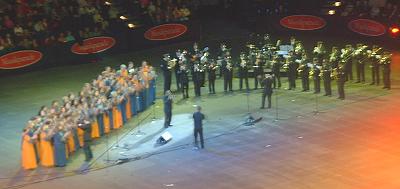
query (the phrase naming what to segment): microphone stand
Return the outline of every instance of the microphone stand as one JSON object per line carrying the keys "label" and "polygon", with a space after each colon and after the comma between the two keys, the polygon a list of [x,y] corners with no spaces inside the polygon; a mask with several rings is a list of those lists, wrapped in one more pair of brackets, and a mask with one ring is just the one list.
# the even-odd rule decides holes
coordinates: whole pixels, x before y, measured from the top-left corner
{"label": "microphone stand", "polygon": [[[145,135],[147,134],[141,131],[140,121],[140,117],[141,113],[138,112],[137,116],[138,122],[137,128],[137,132],[134,132],[130,135],[137,135],[135,136],[139,137],[143,135]],[[138,108],[139,106],[139,96],[135,97],[137,98],[136,103]]]}

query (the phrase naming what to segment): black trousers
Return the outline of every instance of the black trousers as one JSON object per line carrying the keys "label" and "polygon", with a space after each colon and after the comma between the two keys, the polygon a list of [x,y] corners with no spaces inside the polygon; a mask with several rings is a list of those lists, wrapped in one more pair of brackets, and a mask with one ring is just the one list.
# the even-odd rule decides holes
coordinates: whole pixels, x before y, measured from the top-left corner
{"label": "black trousers", "polygon": [[182,84],[181,79],[181,75],[182,74],[178,73],[175,72],[176,77],[176,81],[177,91],[181,91],[180,90],[182,86],[180,85]]}
{"label": "black trousers", "polygon": [[308,74],[304,74],[304,72],[301,77],[302,81],[302,85],[303,91],[308,91],[309,89],[309,78]]}
{"label": "black trousers", "polygon": [[232,91],[232,73],[231,71],[229,72],[225,72],[224,75],[224,89],[225,93],[229,88],[229,91]]}
{"label": "black trousers", "polygon": [[363,63],[357,63],[356,71],[357,75],[357,82],[365,82],[365,64]]}
{"label": "black trousers", "polygon": [[274,74],[273,81],[273,88],[278,88],[276,87],[280,88],[281,86],[281,82],[280,71],[274,71],[273,74]]}
{"label": "black trousers", "polygon": [[264,108],[265,106],[265,102],[267,96],[268,98],[268,108],[271,108],[271,100],[272,94],[269,94],[263,93],[262,98],[262,106],[260,107]]}
{"label": "black trousers", "polygon": [[90,147],[91,142],[89,141],[84,141],[83,148],[85,155],[85,161],[90,161],[93,157],[92,151]]}
{"label": "black trousers", "polygon": [[209,93],[215,94],[215,78],[209,78],[208,82],[209,88]]}
{"label": "black trousers", "polygon": [[201,128],[195,128],[194,131],[194,141],[196,146],[198,146],[198,142],[197,138],[199,134],[200,136],[201,149],[202,148],[204,148],[204,142],[203,133],[203,129]]}
{"label": "black trousers", "polygon": [[288,72],[288,78],[289,86],[288,88],[289,90],[297,88],[296,87],[296,73],[292,72]]}
{"label": "black trousers", "polygon": [[345,99],[344,85],[345,83],[345,76],[341,76],[343,77],[339,77],[337,81],[338,92],[340,100],[341,99]]}
{"label": "black trousers", "polygon": [[189,83],[188,82],[185,82],[181,83],[181,88],[183,96],[183,98],[189,98],[188,91],[189,87]]}
{"label": "black trousers", "polygon": [[195,96],[201,96],[201,73],[199,72],[195,72],[193,76],[193,82],[194,86]]}
{"label": "black trousers", "polygon": [[353,80],[353,63],[351,62],[347,62],[345,65],[345,71],[346,69],[345,74],[345,79],[346,81],[351,80]]}
{"label": "black trousers", "polygon": [[390,89],[391,87],[390,72],[390,70],[385,70],[384,68],[383,73],[383,78],[384,88]]}
{"label": "black trousers", "polygon": [[323,77],[324,85],[325,95],[330,96],[332,92],[331,85],[331,78],[330,74],[331,76],[330,72],[324,72]]}
{"label": "black trousers", "polygon": [[171,123],[172,115],[172,111],[165,111],[165,117],[164,126],[165,128],[169,127],[170,123]]}
{"label": "black trousers", "polygon": [[171,79],[172,81],[171,76],[170,74],[166,74],[165,76],[164,74],[164,92],[168,90],[170,90],[171,86]]}
{"label": "black trousers", "polygon": [[314,92],[316,93],[320,93],[320,83],[321,79],[318,75],[317,77],[314,77]]}
{"label": "black trousers", "polygon": [[380,77],[379,66],[377,63],[376,65],[372,65],[371,74],[372,72],[372,83],[370,84],[374,84],[379,85],[380,83]]}

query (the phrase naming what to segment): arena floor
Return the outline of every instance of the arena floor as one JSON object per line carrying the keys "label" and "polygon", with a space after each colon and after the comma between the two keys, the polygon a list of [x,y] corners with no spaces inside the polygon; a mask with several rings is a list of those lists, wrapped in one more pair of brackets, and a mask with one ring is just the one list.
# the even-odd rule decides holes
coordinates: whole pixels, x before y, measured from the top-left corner
{"label": "arena floor", "polygon": [[[222,80],[217,80],[216,95],[208,95],[207,87],[202,89],[203,95],[201,99],[193,97],[194,93],[191,88],[189,100],[181,100],[181,95],[177,93],[174,105],[172,122],[174,126],[168,129],[174,136],[173,140],[165,146],[154,146],[155,139],[162,133],[162,103],[159,99],[154,106],[131,121],[123,129],[97,141],[94,146],[95,160],[88,164],[83,163],[83,154],[77,154],[65,168],[40,169],[26,172],[19,169],[19,148],[21,131],[28,119],[37,113],[39,107],[61,97],[71,91],[78,91],[84,84],[92,79],[107,65],[117,65],[132,59],[137,62],[153,54],[153,62],[158,61],[155,56],[189,44],[180,44],[162,49],[153,49],[148,51],[104,58],[101,63],[58,68],[0,79],[0,141],[2,145],[0,149],[0,187],[5,188],[137,188],[143,189],[164,188],[256,188],[291,189],[338,188],[342,189],[377,188],[390,189],[400,188],[398,173],[400,169],[400,89],[400,52],[395,53],[392,68],[392,91],[384,90],[379,87],[366,84],[346,83],[346,100],[338,100],[335,83],[332,97],[316,96],[311,92],[289,91],[284,89],[287,84],[284,77],[283,88],[274,92],[272,109],[260,110],[261,95],[260,91],[253,91],[248,95],[250,111],[253,116],[264,118],[254,126],[242,126],[248,112],[247,94],[236,90],[229,94],[222,94]],[[207,117],[205,124],[206,149],[202,150],[193,150],[192,123],[189,118],[194,109],[193,105],[201,105]],[[125,158],[132,161],[115,165],[116,160]],[[163,82],[160,76],[156,84],[160,90]],[[234,79],[234,89],[238,89],[238,80]],[[138,128],[146,134],[137,136]],[[91,171],[80,172],[89,166]],[[308,42],[313,43],[315,39],[310,38]],[[116,145],[117,138],[119,147],[111,148]]]}

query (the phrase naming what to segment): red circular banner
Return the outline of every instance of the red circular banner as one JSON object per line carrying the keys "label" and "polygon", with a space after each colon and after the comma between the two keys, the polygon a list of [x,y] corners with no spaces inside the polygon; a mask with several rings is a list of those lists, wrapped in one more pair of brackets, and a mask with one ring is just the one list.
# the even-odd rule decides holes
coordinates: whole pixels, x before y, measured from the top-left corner
{"label": "red circular banner", "polygon": [[164,24],[162,25],[161,25],[151,28],[144,33],[144,37],[149,40],[167,40],[178,37],[184,34],[187,30],[187,26],[186,26],[182,24]]}
{"label": "red circular banner", "polygon": [[348,28],[354,32],[358,33],[362,35],[371,36],[378,36],[382,35],[386,33],[386,26],[376,21],[367,19],[355,19],[357,20],[353,20],[348,23]]}
{"label": "red circular banner", "polygon": [[82,45],[76,43],[71,47],[71,51],[76,54],[90,54],[102,52],[112,47],[113,47],[116,42],[114,38],[110,37],[94,37],[92,38],[86,39],[84,40]]}
{"label": "red circular banner", "polygon": [[36,63],[41,60],[42,56],[42,53],[38,51],[32,50],[20,50],[22,51],[18,51],[10,53],[9,53],[0,57],[0,69],[15,69],[25,67]]}
{"label": "red circular banner", "polygon": [[290,29],[299,30],[315,30],[323,28],[326,24],[325,20],[322,18],[316,16],[308,15],[292,15],[283,18],[280,20],[280,24],[285,27]]}

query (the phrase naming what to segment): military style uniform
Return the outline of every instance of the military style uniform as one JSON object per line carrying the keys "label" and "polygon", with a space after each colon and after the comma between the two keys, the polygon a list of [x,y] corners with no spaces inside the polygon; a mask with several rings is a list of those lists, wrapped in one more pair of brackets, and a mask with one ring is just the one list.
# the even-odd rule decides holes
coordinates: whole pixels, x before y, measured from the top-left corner
{"label": "military style uniform", "polygon": [[282,61],[284,61],[283,57],[279,56],[281,57],[273,58],[272,63],[273,82],[273,87],[274,89],[278,87],[279,89],[281,86],[281,73],[280,73],[282,65]]}
{"label": "military style uniform", "polygon": [[320,86],[321,76],[320,78],[321,70],[321,65],[318,58],[314,58],[313,66],[312,71],[313,69],[313,74],[314,88],[314,92],[315,94],[320,93]]}
{"label": "military style uniform", "polygon": [[337,69],[337,83],[339,97],[337,98],[343,100],[345,99],[345,94],[344,87],[346,79],[346,74],[343,67],[345,65],[339,65]]}
{"label": "military style uniform", "polygon": [[216,72],[217,66],[213,63],[211,63],[208,67],[207,72],[208,70],[208,79],[209,93],[211,94],[215,94],[215,88]]}
{"label": "military style uniform", "polygon": [[331,96],[332,92],[331,85],[331,80],[332,68],[330,63],[325,59],[323,60],[322,69],[322,75],[324,83],[324,86],[325,96]]}
{"label": "military style uniform", "polygon": [[294,57],[291,57],[287,60],[289,61],[288,64],[288,69],[287,67],[288,71],[287,72],[289,85],[288,90],[291,90],[296,88],[297,69],[297,65],[296,65]]}
{"label": "military style uniform", "polygon": [[230,57],[227,57],[226,62],[225,60],[225,65],[223,66],[224,84],[224,92],[227,92],[227,90],[232,91],[233,91],[232,87],[233,77],[233,66]]}
{"label": "military style uniform", "polygon": [[170,54],[166,54],[165,53],[163,61],[164,60],[160,65],[161,70],[163,71],[164,83],[164,92],[171,89],[172,72],[171,69],[173,68],[169,67],[170,60],[171,62],[172,60],[169,55]]}
{"label": "military style uniform", "polygon": [[300,63],[299,69],[298,67],[298,70],[302,83],[303,92],[309,91],[309,74],[310,70],[305,59]]}
{"label": "military style uniform", "polygon": [[248,73],[248,63],[246,59],[245,54],[241,54],[240,57],[240,64],[238,65],[239,69],[239,79],[240,77],[239,89],[242,90],[243,86],[243,80],[244,80],[246,87],[247,90],[249,90]]}
{"label": "military style uniform", "polygon": [[183,93],[183,98],[189,98],[188,90],[189,88],[189,79],[188,72],[190,72],[186,69],[186,65],[181,65],[180,69],[181,75],[180,73],[181,80],[180,78],[181,83],[182,95]]}
{"label": "military style uniform", "polygon": [[355,63],[356,65],[357,83],[361,83],[360,82],[364,83],[365,81],[365,53],[364,51],[366,47],[361,44],[357,44],[357,48],[354,53],[353,61],[354,65]]}
{"label": "military style uniform", "polygon": [[383,85],[384,83],[383,89],[386,89],[390,90],[391,88],[391,82],[390,78],[391,68],[391,54],[389,53],[385,53],[383,58],[382,59],[381,63],[383,76]]}
{"label": "military style uniform", "polygon": [[370,56],[371,68],[372,80],[371,85],[379,85],[380,83],[380,72],[379,55],[376,54],[378,50],[378,48],[376,47],[374,47]]}

